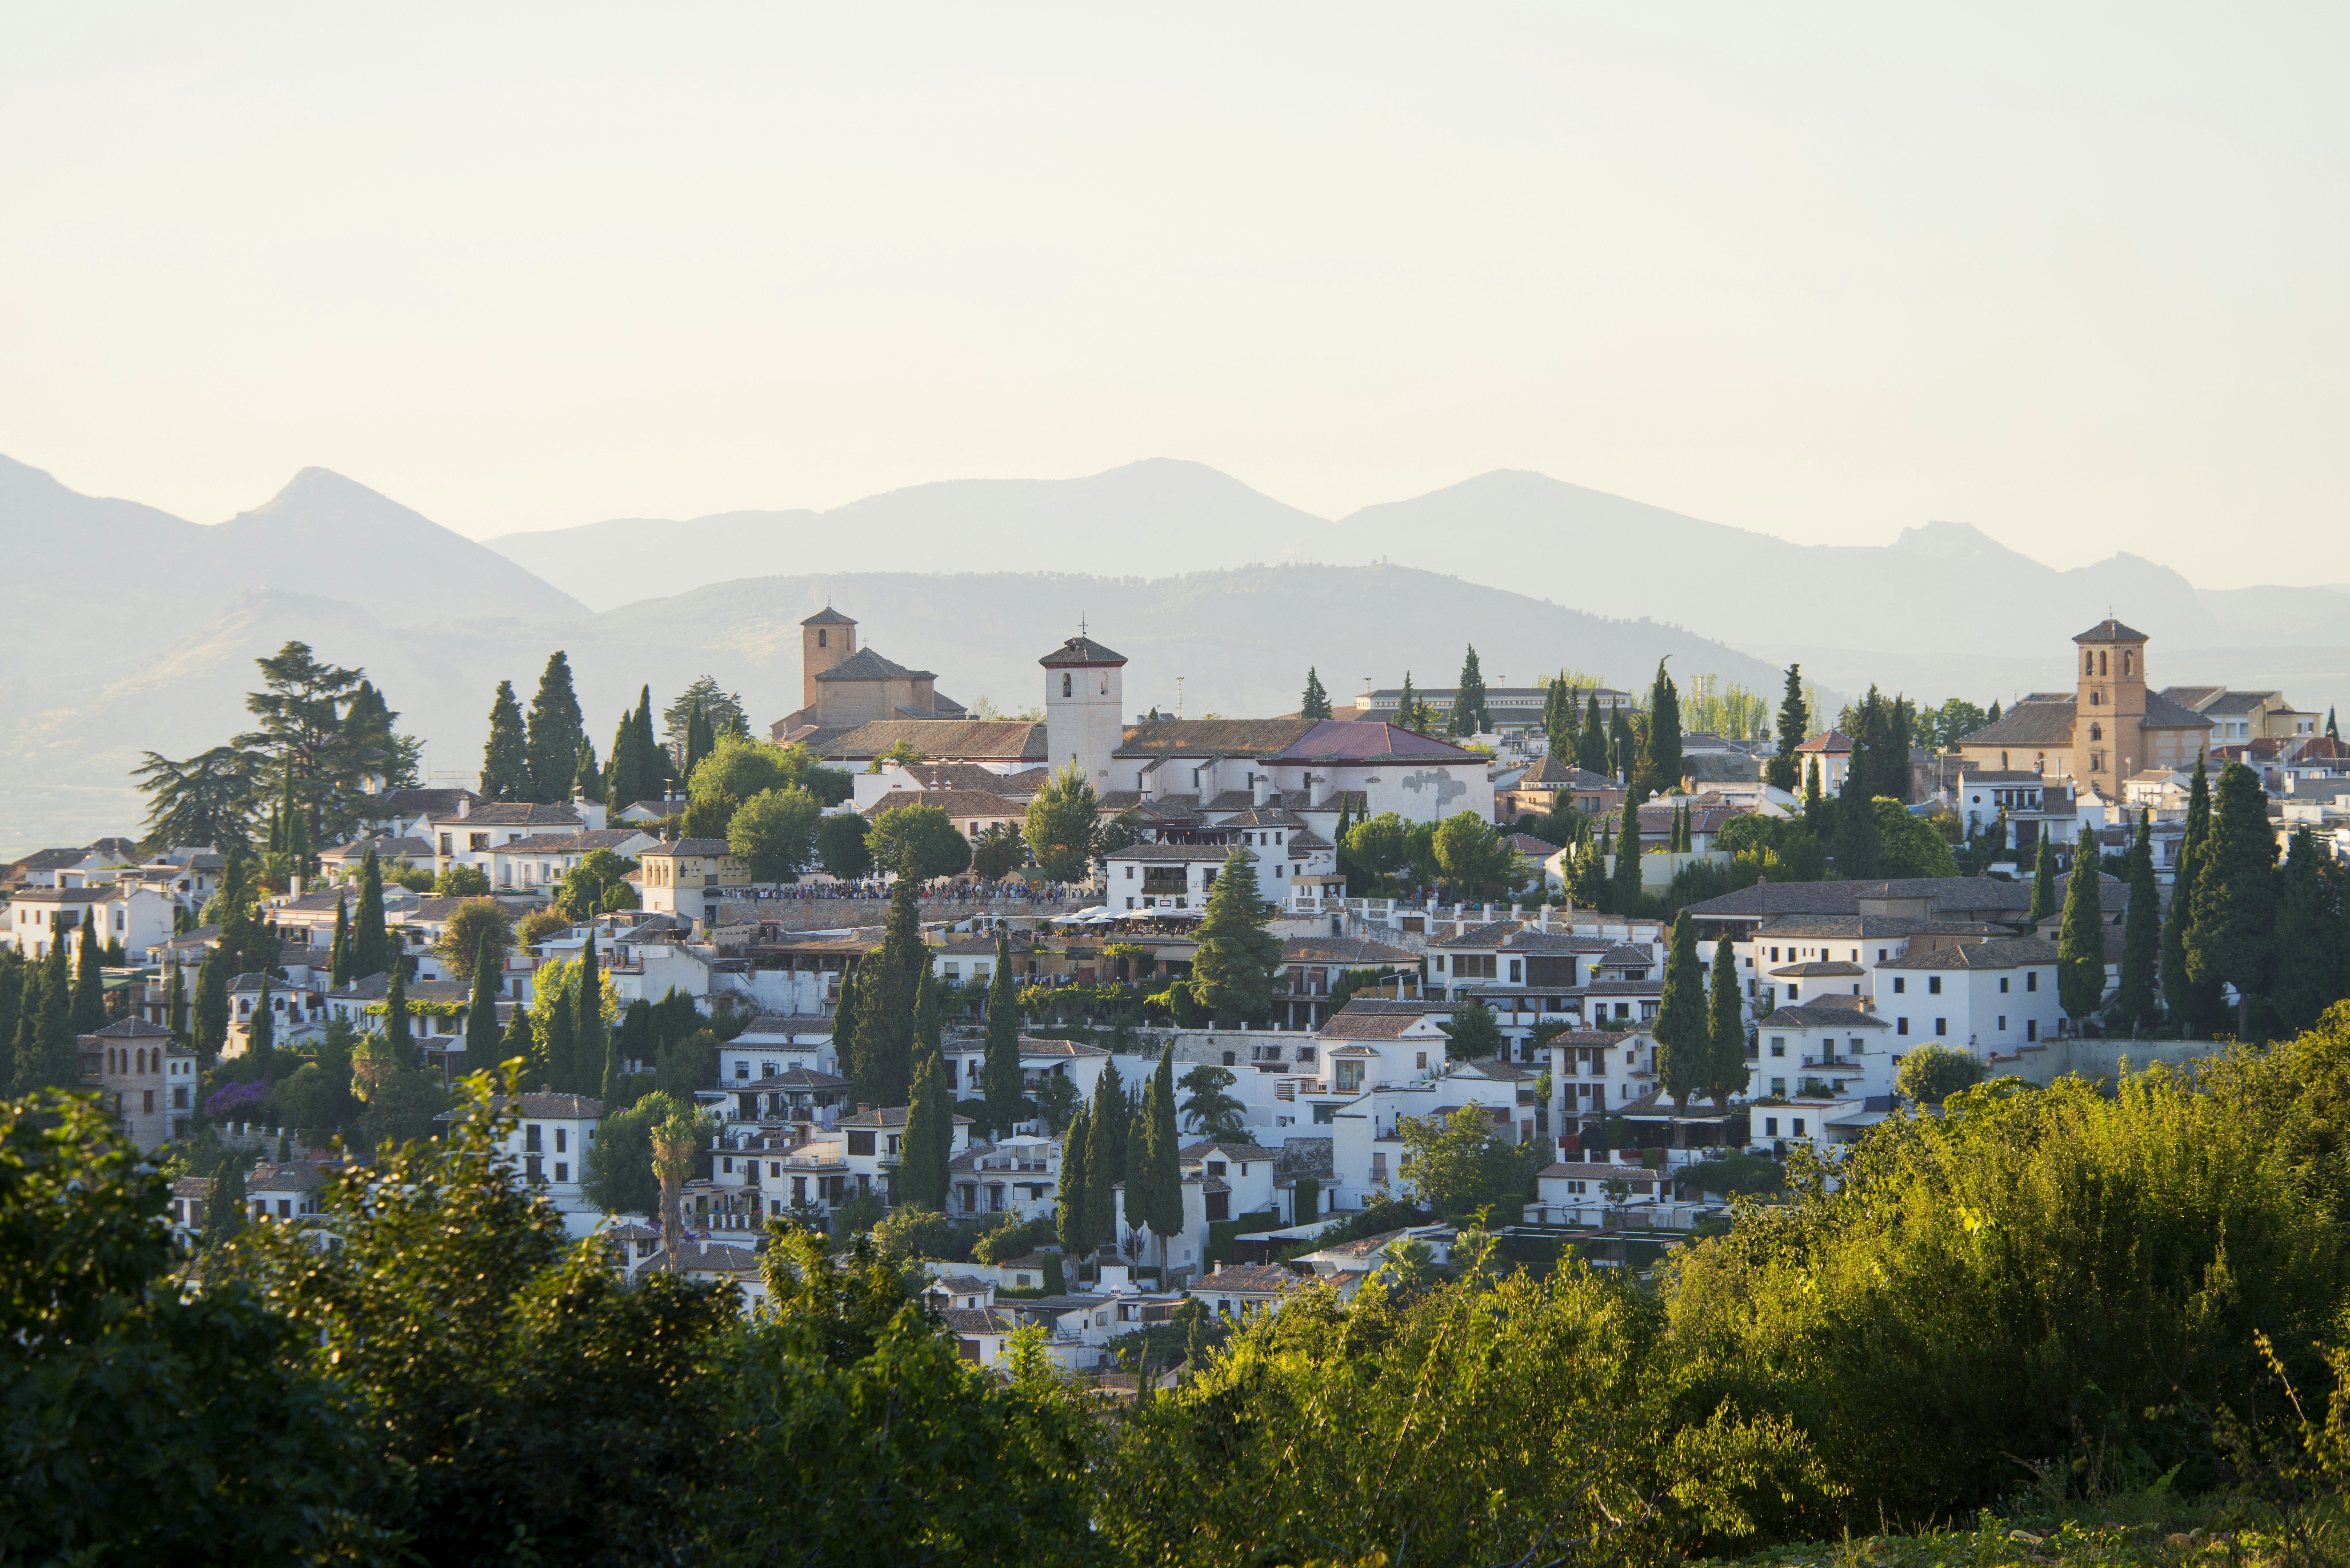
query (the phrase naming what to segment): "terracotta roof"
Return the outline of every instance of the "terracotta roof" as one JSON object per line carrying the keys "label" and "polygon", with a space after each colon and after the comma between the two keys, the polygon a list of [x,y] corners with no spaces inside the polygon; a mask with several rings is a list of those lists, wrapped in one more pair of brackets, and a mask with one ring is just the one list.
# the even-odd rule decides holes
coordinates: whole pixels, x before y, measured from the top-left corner
{"label": "terracotta roof", "polygon": [[1854,745],[1850,738],[1834,728],[1808,738],[1794,748],[1798,753],[1849,753]]}
{"label": "terracotta roof", "polygon": [[1198,1294],[1218,1292],[1239,1293],[1277,1294],[1296,1289],[1303,1282],[1303,1277],[1282,1266],[1270,1264],[1241,1265],[1228,1263],[1221,1265],[1189,1287],[1188,1293]]}
{"label": "terracotta roof", "polygon": [[1773,1026],[1796,1029],[1812,1028],[1844,1028],[1857,1027],[1877,1029],[1890,1027],[1884,1020],[1863,1011],[1831,1006],[1818,1002],[1810,1005],[1780,1007],[1756,1023],[1756,1029],[1766,1029]]}
{"label": "terracotta roof", "polygon": [[[876,1107],[838,1118],[834,1125],[836,1130],[842,1128],[886,1128],[901,1127],[908,1121],[909,1106]],[[972,1118],[956,1114],[952,1118],[953,1125],[972,1126]]]}
{"label": "terracotta roof", "polygon": [[1796,979],[1858,976],[1867,971],[1858,964],[1843,961],[1808,961],[1773,969],[1769,971],[1773,976]]}
{"label": "terracotta roof", "polygon": [[1019,820],[1024,816],[1025,807],[1000,795],[962,788],[932,788],[921,790],[899,790],[889,792],[861,814],[869,820],[876,820],[890,811],[910,805],[935,806],[952,817],[990,817]]}
{"label": "terracotta roof", "polygon": [[[535,836],[513,842],[490,846],[488,852],[527,855],[585,854],[597,849],[610,849],[641,834],[641,829],[635,827],[584,829],[572,834]],[[421,846],[424,853],[431,853],[429,846]]]}
{"label": "terracotta roof", "polygon": [[2051,701],[2020,701],[2009,708],[1997,722],[1960,738],[1960,744],[1970,746],[2071,746],[2077,705],[2072,698]]}
{"label": "terracotta roof", "polygon": [[670,841],[644,850],[639,859],[670,858],[686,856],[723,856],[731,853],[726,840],[713,838],[682,838]]}
{"label": "terracotta roof", "polygon": [[902,741],[928,757],[963,760],[1045,762],[1045,726],[1040,722],[953,719],[896,719],[877,721],[857,725],[812,729],[795,738],[819,758],[834,761],[868,761]]}
{"label": "terracotta roof", "polygon": [[1326,1020],[1317,1033],[1323,1037],[1359,1039],[1398,1039],[1422,1019],[1450,1013],[1451,1003],[1440,1001],[1424,1002],[1355,998]]}
{"label": "terracotta roof", "polygon": [[586,826],[580,816],[567,805],[520,802],[495,802],[473,806],[463,819],[451,815],[432,814],[436,822],[462,822],[463,831],[484,826],[567,826],[577,829]]}
{"label": "terracotta roof", "polygon": [[1620,787],[1612,779],[1560,761],[1555,754],[1545,753],[1519,777],[1514,788],[1546,787],[1594,791]]}
{"label": "terracotta roof", "polygon": [[804,626],[857,625],[856,621],[837,610],[828,604],[825,607],[798,623]]}
{"label": "terracotta roof", "polygon": [[974,763],[919,763],[906,765],[901,772],[920,782],[925,790],[971,790],[1003,795],[1035,794],[1048,779],[1048,770],[1035,767],[1011,774],[1002,774]]}
{"label": "terracotta roof", "polygon": [[2059,951],[2054,944],[2038,938],[2007,938],[1944,948],[1926,954],[1891,959],[1884,967],[1907,971],[2000,969],[2056,963]]}
{"label": "terracotta roof", "polygon": [[1068,666],[1122,666],[1128,662],[1125,657],[1084,636],[1067,639],[1063,645],[1039,659],[1039,664],[1047,668]]}
{"label": "terracotta roof", "polygon": [[93,1039],[141,1041],[154,1039],[171,1039],[171,1032],[133,1015],[78,1037],[84,1040]]}
{"label": "terracotta roof", "polygon": [[1381,721],[1284,719],[1259,720],[1149,720],[1131,730],[1114,755],[1121,759],[1221,755],[1277,757],[1287,760],[1327,759],[1414,758],[1447,761],[1482,761],[1478,754]]}
{"label": "terracotta roof", "polygon": [[2110,616],[2072,639],[2077,643],[2132,641],[2142,642],[2148,640],[2146,635],[2127,627]]}
{"label": "terracotta roof", "polygon": [[895,679],[935,679],[932,671],[912,670],[898,664],[868,647],[858,650],[840,662],[816,674],[814,679],[821,682],[858,680],[875,681]]}
{"label": "terracotta roof", "polygon": [[1417,964],[1418,954],[1374,941],[1315,937],[1286,938],[1283,949],[1284,963],[1335,963],[1352,967],[1366,968]]}

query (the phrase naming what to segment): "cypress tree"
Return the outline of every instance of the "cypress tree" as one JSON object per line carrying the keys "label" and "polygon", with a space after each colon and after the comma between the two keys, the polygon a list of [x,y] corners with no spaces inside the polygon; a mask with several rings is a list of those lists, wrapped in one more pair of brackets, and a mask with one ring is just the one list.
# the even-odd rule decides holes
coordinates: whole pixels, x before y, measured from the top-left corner
{"label": "cypress tree", "polygon": [[[1123,1179],[1127,1168],[1132,1107],[1114,1057],[1106,1063],[1102,1074],[1097,1080],[1095,1096],[1096,1119],[1103,1124],[1106,1144],[1105,1191]],[[1115,1220],[1114,1211],[1107,1218]]]}
{"label": "cypress tree", "polygon": [[2175,871],[2171,902],[2163,934],[2162,994],[2170,1017],[2183,1031],[2215,1028],[2220,1012],[2218,988],[2196,981],[2188,966],[2189,931],[2192,924],[2192,896],[2210,825],[2209,787],[2205,760],[2199,753],[2191,780],[2182,845]]}
{"label": "cypress tree", "polygon": [[494,942],[485,935],[476,953],[471,997],[463,1029],[465,1074],[494,1073],[498,1065],[499,1032],[496,1016],[496,981],[497,955]]}
{"label": "cypress tree", "polygon": [[1786,672],[1782,701],[1777,713],[1776,747],[1765,768],[1765,782],[1793,794],[1799,784],[1797,749],[1808,736],[1808,708],[1804,700],[1799,664],[1790,664]]}
{"label": "cypress tree", "polygon": [[1802,771],[1804,817],[1806,828],[1816,836],[1825,837],[1831,830],[1829,815],[1822,791],[1822,769],[1809,766]]}
{"label": "cypress tree", "polygon": [[[182,967],[174,961],[172,964],[166,1007],[167,1025],[175,1043],[184,1047],[189,1046],[189,1001]],[[0,1038],[6,1038],[6,1033],[0,1033]]]}
{"label": "cypress tree", "polygon": [[2279,880],[2275,925],[2275,969],[2272,999],[2285,1027],[2295,1032],[2308,1029],[2342,994],[2341,922],[2333,907],[2333,893],[2313,835],[2305,825],[2295,831]]}
{"label": "cypress tree", "polygon": [[603,982],[597,951],[595,929],[591,923],[583,950],[573,1011],[573,1067],[571,1083],[560,1086],[569,1093],[581,1094],[595,1092],[607,1075],[609,1044],[603,1014]]}
{"label": "cypress tree", "polygon": [[70,1026],[77,1035],[93,1033],[105,1024],[102,971],[103,960],[97,940],[94,921],[90,910],[86,907],[78,930],[69,1020]]}
{"label": "cypress tree", "polygon": [[1411,672],[1407,670],[1399,699],[1396,723],[1408,730],[1416,730],[1419,728],[1417,700]]}
{"label": "cypress tree", "polygon": [[1150,1148],[1151,1161],[1148,1175],[1151,1197],[1148,1225],[1159,1242],[1162,1289],[1166,1286],[1167,1242],[1185,1228],[1173,1065],[1170,1046],[1163,1050],[1161,1060],[1150,1082],[1149,1112],[1152,1127]]}
{"label": "cypress tree", "polygon": [[547,1011],[539,1064],[543,1067],[542,1081],[554,1092],[569,1092],[576,1070],[574,1013],[577,994],[573,987],[560,987]]}
{"label": "cypress tree", "polygon": [[2056,909],[2055,893],[2055,865],[2053,851],[2053,833],[2044,824],[2039,836],[2033,887],[2027,912],[2027,922],[2035,927]]}
{"label": "cypress tree", "polygon": [[2230,763],[2220,772],[2214,818],[2199,867],[2186,951],[2190,978],[2201,983],[2225,982],[2237,988],[2239,1037],[2250,1033],[2250,996],[2266,992],[2275,957],[2272,942],[2275,924],[2277,846],[2266,812],[2266,797],[2256,774],[2241,763]]}
{"label": "cypress tree", "polygon": [[199,965],[193,1004],[193,1047],[207,1064],[216,1060],[224,1043],[230,1010],[227,991],[227,971],[231,960],[224,950],[216,947],[208,950]]}
{"label": "cypress tree", "polygon": [[1151,1080],[1146,1076],[1139,1086],[1138,1097],[1129,1103],[1122,1178],[1124,1226],[1128,1231],[1139,1233],[1148,1230],[1151,1210],[1150,1176],[1153,1165],[1152,1143],[1158,1133],[1150,1113]]}
{"label": "cypress tree", "polygon": [[269,1083],[276,1076],[274,1054],[275,1034],[271,976],[264,971],[261,976],[261,987],[248,1027],[247,1053],[256,1070],[257,1082]]}
{"label": "cypress tree", "polygon": [[386,1040],[394,1058],[401,1067],[414,1068],[417,1064],[409,1009],[405,994],[404,965],[396,961],[390,966],[385,1002]]}
{"label": "cypress tree", "polygon": [[681,765],[679,771],[681,778],[689,780],[701,761],[710,751],[712,738],[700,701],[697,698],[689,709],[683,742],[683,753]]}
{"label": "cypress tree", "polygon": [[244,1169],[237,1155],[225,1158],[214,1178],[199,1242],[203,1250],[210,1251],[234,1238],[244,1227],[248,1201]]}
{"label": "cypress tree", "polygon": [[21,1021],[23,1001],[28,969],[13,948],[0,948],[0,1094],[12,1093],[16,1069],[16,1041]]}
{"label": "cypress tree", "polygon": [[[517,1005],[513,1011],[504,1036],[495,1049],[496,1065],[502,1070],[504,1062],[520,1058],[526,1073],[532,1064],[543,1063],[544,1058],[539,1050],[534,1025],[527,1009]],[[468,1060],[470,1071],[471,1054],[469,1049]]]}
{"label": "cypress tree", "polygon": [[1485,732],[1490,727],[1485,688],[1477,653],[1472,644],[1468,646],[1448,724],[1448,732],[1461,738]]}
{"label": "cypress tree", "polygon": [[336,920],[329,956],[330,983],[333,988],[340,989],[348,983],[351,977],[351,935],[348,898],[338,893]]}
{"label": "cypress tree", "polygon": [[2338,742],[2341,738],[2336,725],[2334,707],[2329,705],[2324,733],[2328,738]]}
{"label": "cypress tree", "polygon": [[1749,1077],[1745,1054],[1745,1033],[1737,976],[1734,943],[1726,936],[1717,944],[1710,974],[1709,1054],[1705,1089],[1718,1109],[1726,1112],[1728,1096],[1745,1092]]}
{"label": "cypress tree", "polygon": [[1679,787],[1684,770],[1682,732],[1676,684],[1669,677],[1665,660],[1660,659],[1650,693],[1648,756],[1649,784],[1651,790],[1670,791]]}
{"label": "cypress tree", "polygon": [[858,982],[850,1060],[857,1100],[882,1107],[906,1105],[910,1089],[915,1012],[918,1005],[919,966],[927,967],[928,949],[921,940],[914,877],[900,874],[893,882],[882,947],[865,960]]}
{"label": "cypress tree", "polygon": [[2077,839],[2068,884],[2060,934],[2057,970],[2059,999],[2065,1013],[2077,1022],[2095,1012],[2104,995],[2105,965],[2098,847],[2090,828],[2083,827]]}
{"label": "cypress tree", "polygon": [[391,950],[386,931],[382,875],[377,851],[371,846],[363,859],[359,901],[350,944],[348,962],[351,979],[368,978],[391,968]]}
{"label": "cypress tree", "polygon": [[1996,723],[2002,716],[2002,707],[1999,701],[1995,700],[1989,708],[1985,728],[1991,723]]}
{"label": "cypress tree", "polygon": [[1910,760],[1916,717],[1915,703],[1898,695],[1891,702],[1888,714],[1888,743],[1879,762],[1878,794],[1908,805],[1912,793]]}
{"label": "cypress tree", "polygon": [[1306,719],[1326,720],[1332,717],[1332,707],[1327,694],[1318,679],[1318,670],[1309,666],[1308,679],[1301,699],[1300,716]]}
{"label": "cypress tree", "polygon": [[1627,791],[1616,843],[1617,857],[1609,885],[1609,912],[1628,918],[1638,913],[1642,895],[1641,841],[1637,805],[1633,803],[1637,791]]}
{"label": "cypress tree", "polygon": [[923,1047],[914,1071],[897,1178],[897,1202],[918,1202],[943,1213],[948,1193],[953,1114],[940,1052]]}
{"label": "cypress tree", "polygon": [[531,799],[546,803],[560,803],[569,800],[584,737],[582,716],[576,696],[566,653],[559,649],[550,655],[528,712],[526,749]]}
{"label": "cypress tree", "polygon": [[1582,731],[1577,739],[1575,761],[1576,766],[1587,772],[1605,776],[1611,774],[1612,767],[1608,753],[1608,732],[1602,713],[1597,689],[1594,688],[1589,693]]}
{"label": "cypress tree", "polygon": [[2142,810],[2139,828],[2128,859],[2129,901],[2125,920],[2124,950],[2115,1008],[2116,1023],[2136,1029],[2158,1021],[2157,993],[2162,939],[2158,894],[2152,862],[2149,813]]}
{"label": "cypress tree", "polygon": [[636,753],[643,774],[645,792],[648,797],[666,792],[673,775],[670,757],[658,741],[650,700],[650,690],[648,685],[640,689],[640,698],[635,720],[637,735]]}
{"label": "cypress tree", "polygon": [[1081,1102],[1064,1137],[1061,1167],[1056,1194],[1055,1232],[1062,1250],[1074,1265],[1091,1251],[1087,1200],[1089,1179],[1085,1155],[1089,1143],[1088,1110]]}
{"label": "cypress tree", "polygon": [[602,773],[590,738],[582,732],[573,776],[577,789],[582,798],[590,802],[601,803],[605,794]]}
{"label": "cypress tree", "polygon": [[931,969],[925,963],[917,981],[917,999],[914,1025],[914,1048],[918,1054],[926,1049],[935,1054],[941,1051],[941,1024],[939,984]]}
{"label": "cypress tree", "polygon": [[631,710],[624,709],[619,716],[607,761],[602,794],[608,805],[615,814],[646,796],[635,753],[634,714]]}
{"label": "cypress tree", "polygon": [[1268,918],[1255,873],[1256,857],[1245,844],[1235,844],[1209,893],[1207,909],[1196,929],[1197,950],[1192,968],[1192,991],[1199,1002],[1222,1022],[1263,1015],[1271,1002],[1273,973],[1282,963],[1282,940],[1266,930]]}
{"label": "cypress tree", "polygon": [[492,801],[513,802],[534,798],[530,776],[530,754],[521,710],[510,680],[500,680],[494,693],[484,757],[481,783],[482,793]]}
{"label": "cypress tree", "polygon": [[1842,880],[1870,880],[1882,875],[1882,844],[1871,794],[1868,760],[1857,740],[1837,802],[1835,846],[1836,875]]}
{"label": "cypress tree", "polygon": [[1694,925],[1685,909],[1675,916],[1658,1011],[1651,1032],[1661,1049],[1658,1069],[1660,1085],[1684,1112],[1690,1096],[1703,1093],[1710,1085],[1711,1044],[1706,995],[1698,961]]}
{"label": "cypress tree", "polygon": [[1079,1237],[1088,1256],[1102,1239],[1114,1229],[1116,1219],[1112,1189],[1122,1175],[1122,1161],[1118,1157],[1118,1124],[1122,1107],[1101,1090],[1108,1076],[1106,1069],[1105,1077],[1098,1081],[1087,1121],[1085,1219],[1087,1230]]}

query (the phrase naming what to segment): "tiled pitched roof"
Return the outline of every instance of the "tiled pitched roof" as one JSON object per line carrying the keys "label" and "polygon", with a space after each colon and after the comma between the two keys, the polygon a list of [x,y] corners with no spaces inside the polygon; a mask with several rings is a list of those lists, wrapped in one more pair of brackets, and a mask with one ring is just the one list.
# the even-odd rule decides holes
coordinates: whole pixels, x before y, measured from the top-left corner
{"label": "tiled pitched roof", "polygon": [[475,806],[463,818],[435,813],[433,820],[461,824],[463,829],[489,826],[567,826],[578,830],[586,826],[580,816],[567,805],[523,802],[494,802]]}
{"label": "tiled pitched roof", "polygon": [[[641,829],[633,827],[583,830],[572,834],[536,836],[511,843],[490,846],[490,852],[525,855],[586,854],[597,849],[611,849],[631,838],[640,836]],[[430,854],[429,846],[424,846],[424,852]]]}
{"label": "tiled pitched roof", "polygon": [[891,790],[861,814],[869,820],[876,820],[892,810],[910,805],[935,806],[952,817],[985,817],[1016,820],[1024,817],[1025,807],[997,794],[962,788],[932,788],[921,790]]}
{"label": "tiled pitched roof", "polygon": [[726,840],[712,838],[681,838],[645,849],[639,859],[670,858],[687,856],[723,856],[731,853]]}
{"label": "tiled pitched roof", "polygon": [[1843,961],[1809,961],[1773,969],[1769,971],[1773,976],[1796,979],[1814,978],[1846,978],[1866,974],[1866,970],[1858,964]]}
{"label": "tiled pitched roof", "polygon": [[1899,878],[1884,882],[1766,882],[1687,907],[1694,919],[1725,916],[1856,915],[1858,898],[1926,898],[1930,909],[2014,910],[2019,916],[2030,905],[2030,882],[2006,882],[1989,877]]}
{"label": "tiled pitched roof", "polygon": [[2008,938],[1946,947],[1929,953],[1890,960],[1885,967],[1908,971],[2000,969],[2056,963],[2058,956],[2056,945],[2038,938]]}
{"label": "tiled pitched roof", "polygon": [[863,724],[813,729],[798,739],[819,758],[837,761],[868,761],[902,741],[928,757],[942,757],[956,760],[1045,762],[1045,726],[1041,722],[955,719],[912,720],[899,719],[870,722]]}
{"label": "tiled pitched roof", "polygon": [[1794,748],[1797,753],[1849,753],[1852,749],[1852,739],[1834,728],[1808,738]]}
{"label": "tiled pitched roof", "polygon": [[856,621],[828,605],[825,607],[798,623],[805,627],[808,626],[857,625]]}
{"label": "tiled pitched roof", "polygon": [[2146,699],[2145,726],[2154,728],[2209,729],[2212,727],[2210,721],[2196,711],[2158,693],[2149,692]]}
{"label": "tiled pitched roof", "polygon": [[820,682],[843,681],[877,681],[896,679],[935,679],[932,671],[912,670],[898,664],[868,647],[860,649],[829,669],[817,672],[814,678]]}
{"label": "tiled pitched roof", "polygon": [[1816,1002],[1809,1005],[1780,1007],[1758,1022],[1755,1028],[1844,1028],[1856,1027],[1879,1029],[1890,1027],[1885,1021],[1864,1011]]}
{"label": "tiled pitched roof", "polygon": [[1071,637],[1061,646],[1039,659],[1038,663],[1047,669],[1067,666],[1121,666],[1128,662],[1124,656],[1117,653],[1087,637]]}
{"label": "tiled pitched roof", "polygon": [[2132,628],[2109,617],[2073,639],[2077,643],[2129,641],[2143,642],[2148,640],[2146,635]]}
{"label": "tiled pitched roof", "polygon": [[1960,738],[1961,746],[2071,746],[2077,709],[2072,698],[2051,701],[2018,701],[1997,722]]}
{"label": "tiled pitched roof", "polygon": [[1374,941],[1318,937],[1295,937],[1284,940],[1283,950],[1284,963],[1328,963],[1362,968],[1414,965],[1419,956],[1409,951]]}
{"label": "tiled pitched roof", "polygon": [[1295,1289],[1304,1282],[1303,1277],[1284,1267],[1273,1264],[1239,1265],[1227,1263],[1221,1265],[1189,1287],[1190,1293],[1198,1294],[1222,1292],[1240,1293],[1278,1294]]}

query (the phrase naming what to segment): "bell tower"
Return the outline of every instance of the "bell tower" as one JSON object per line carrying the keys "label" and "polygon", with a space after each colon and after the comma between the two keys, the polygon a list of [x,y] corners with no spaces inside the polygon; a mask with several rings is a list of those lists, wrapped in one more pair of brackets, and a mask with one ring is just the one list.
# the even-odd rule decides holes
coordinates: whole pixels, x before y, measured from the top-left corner
{"label": "bell tower", "polygon": [[2072,763],[2076,784],[2094,789],[2108,802],[2119,802],[2123,783],[2145,767],[2147,745],[2143,727],[2147,712],[2146,635],[2109,618],[2074,639],[2078,656]]}
{"label": "bell tower", "polygon": [[817,676],[844,661],[856,651],[856,621],[827,606],[822,610],[802,621],[803,646],[804,707],[820,722],[822,715],[816,712],[820,693]]}
{"label": "bell tower", "polygon": [[1047,678],[1045,707],[1049,769],[1055,774],[1074,762],[1097,794],[1108,792],[1112,755],[1124,740],[1122,672],[1127,659],[1081,634],[1040,659]]}

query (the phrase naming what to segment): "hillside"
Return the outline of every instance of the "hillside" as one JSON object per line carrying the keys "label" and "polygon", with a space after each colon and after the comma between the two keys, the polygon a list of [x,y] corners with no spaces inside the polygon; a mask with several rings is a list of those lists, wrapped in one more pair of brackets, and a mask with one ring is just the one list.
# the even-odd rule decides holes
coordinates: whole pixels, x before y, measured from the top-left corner
{"label": "hillside", "polygon": [[1524,681],[1563,664],[1642,684],[1663,656],[1681,677],[1706,672],[1762,688],[1777,672],[1736,651],[1654,623],[1607,621],[1524,597],[1404,567],[1270,566],[1146,580],[1029,574],[858,574],[739,580],[554,626],[394,627],[358,604],[282,591],[253,592],[85,701],[6,720],[0,780],[16,804],[0,854],[132,828],[141,808],[127,773],[144,748],[183,755],[235,731],[254,659],[296,637],[338,662],[363,664],[403,716],[400,727],[429,741],[428,771],[470,774],[477,769],[494,681],[510,678],[526,698],[550,649],[566,649],[599,753],[621,710],[647,681],[662,701],[703,671],[739,691],[760,726],[800,703],[799,620],[830,598],[858,617],[868,644],[900,662],[935,670],[941,689],[967,704],[984,697],[1007,709],[1040,702],[1044,680],[1034,660],[1085,620],[1095,635],[1128,656],[1128,707],[1173,711],[1180,674],[1189,714],[1263,715],[1294,711],[1310,663],[1342,703],[1368,678],[1390,684],[1409,668],[1422,685],[1450,685],[1468,639],[1475,639],[1489,682]]}

